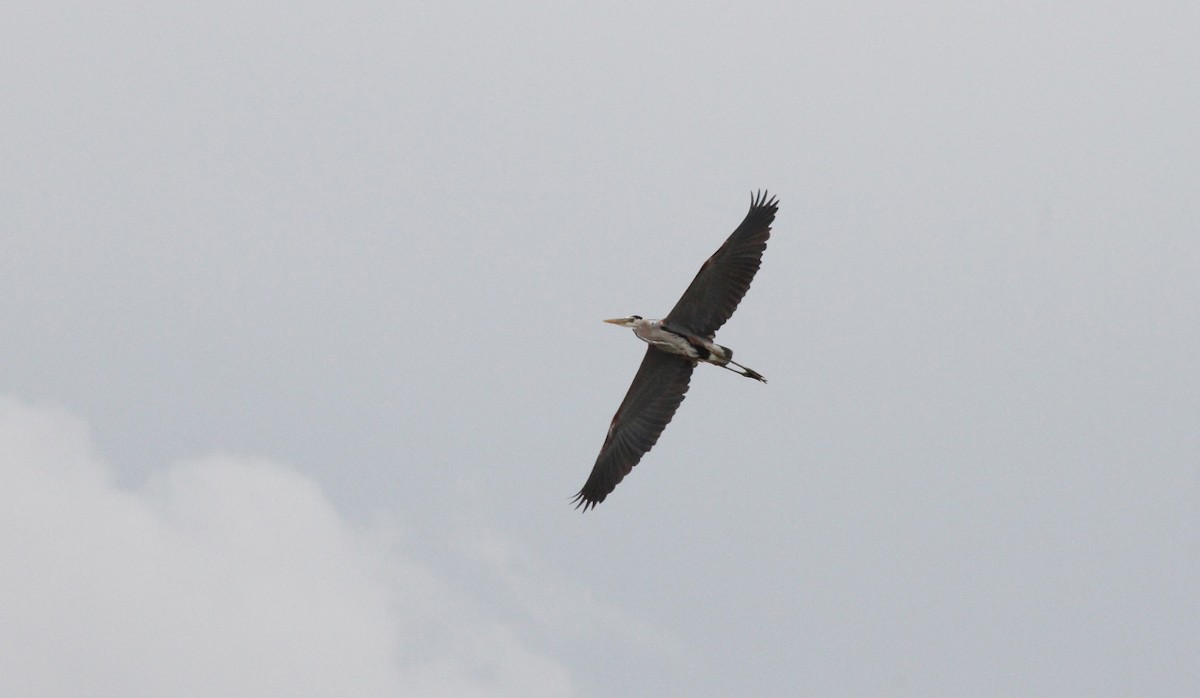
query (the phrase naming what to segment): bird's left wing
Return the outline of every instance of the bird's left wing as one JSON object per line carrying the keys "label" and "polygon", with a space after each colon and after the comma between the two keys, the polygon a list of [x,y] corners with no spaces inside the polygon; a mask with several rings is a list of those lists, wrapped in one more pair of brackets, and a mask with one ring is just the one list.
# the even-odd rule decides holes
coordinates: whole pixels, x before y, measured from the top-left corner
{"label": "bird's left wing", "polygon": [[668,324],[702,336],[711,337],[731,316],[746,293],[761,263],[778,205],[777,200],[763,191],[752,197],[751,206],[744,220],[722,245],[703,265],[677,303],[664,320]]}
{"label": "bird's left wing", "polygon": [[585,511],[603,501],[606,497],[654,445],[685,397],[695,362],[682,356],[661,351],[651,346],[647,351],[633,382],[610,424],[607,436],[588,480],[573,501]]}

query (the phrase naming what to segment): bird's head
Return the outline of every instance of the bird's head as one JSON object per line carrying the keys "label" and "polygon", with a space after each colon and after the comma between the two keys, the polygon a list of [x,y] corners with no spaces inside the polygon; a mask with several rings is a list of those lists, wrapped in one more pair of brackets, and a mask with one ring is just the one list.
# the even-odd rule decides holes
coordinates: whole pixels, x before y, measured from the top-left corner
{"label": "bird's head", "polygon": [[629,328],[633,328],[636,327],[637,323],[643,319],[641,316],[636,315],[632,315],[624,318],[617,318],[604,320],[603,322]]}

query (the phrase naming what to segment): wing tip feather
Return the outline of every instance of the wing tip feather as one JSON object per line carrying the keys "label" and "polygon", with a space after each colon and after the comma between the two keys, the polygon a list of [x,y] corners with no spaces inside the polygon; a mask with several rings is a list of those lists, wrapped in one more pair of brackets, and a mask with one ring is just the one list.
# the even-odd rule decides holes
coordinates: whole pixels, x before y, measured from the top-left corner
{"label": "wing tip feather", "polygon": [[594,498],[585,493],[586,487],[572,498],[571,503],[574,504],[574,508],[578,510],[582,507],[581,513],[585,513],[590,509],[595,508],[604,498]]}
{"label": "wing tip feather", "polygon": [[769,191],[765,189],[759,189],[751,193],[751,209],[760,208],[769,208],[775,210],[778,208],[778,197],[769,194]]}

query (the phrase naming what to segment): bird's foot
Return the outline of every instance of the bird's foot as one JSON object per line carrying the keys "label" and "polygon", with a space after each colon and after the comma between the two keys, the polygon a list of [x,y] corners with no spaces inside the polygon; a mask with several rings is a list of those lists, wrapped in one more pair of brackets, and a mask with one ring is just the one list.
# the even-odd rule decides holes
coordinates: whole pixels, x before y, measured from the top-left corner
{"label": "bird's foot", "polygon": [[759,381],[764,383],[767,383],[766,379],[760,374],[753,370],[742,367],[743,369],[742,375]]}

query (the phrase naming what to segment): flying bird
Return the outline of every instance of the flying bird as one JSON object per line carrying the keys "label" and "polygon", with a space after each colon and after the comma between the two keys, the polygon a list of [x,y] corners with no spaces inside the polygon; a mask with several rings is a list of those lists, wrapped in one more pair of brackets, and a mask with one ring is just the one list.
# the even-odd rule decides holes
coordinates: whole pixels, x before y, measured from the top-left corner
{"label": "flying bird", "polygon": [[651,449],[685,397],[693,369],[701,360],[765,383],[764,376],[732,360],[733,350],[714,343],[715,332],[732,316],[758,271],[777,209],[777,199],[763,191],[752,196],[751,207],[742,223],[704,264],[669,314],[659,321],[635,315],[603,321],[631,329],[637,337],[650,345],[625,397],[612,420],[602,447],[588,480],[572,501],[585,512],[603,501],[642,458]]}

